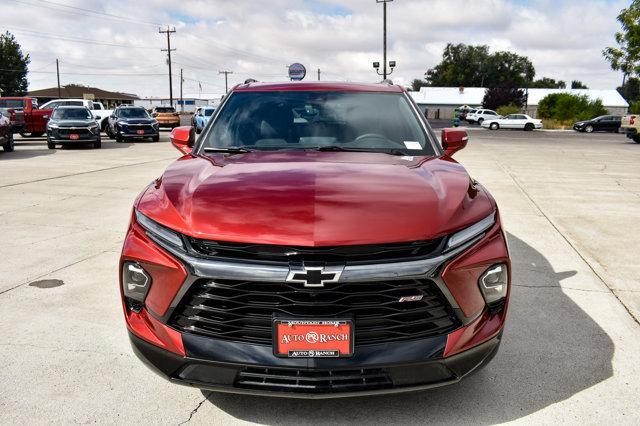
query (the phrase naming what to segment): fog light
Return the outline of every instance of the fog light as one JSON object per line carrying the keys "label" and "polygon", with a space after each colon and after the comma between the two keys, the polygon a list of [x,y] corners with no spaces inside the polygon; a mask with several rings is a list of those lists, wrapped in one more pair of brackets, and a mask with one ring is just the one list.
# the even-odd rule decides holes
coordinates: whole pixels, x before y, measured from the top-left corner
{"label": "fog light", "polygon": [[123,290],[125,297],[134,304],[129,304],[130,309],[139,311],[149,290],[151,283],[151,278],[147,272],[137,263],[133,262],[125,262],[123,266],[122,276]]}
{"label": "fog light", "polygon": [[479,280],[479,286],[487,304],[491,307],[502,303],[506,298],[508,286],[508,269],[506,264],[498,264],[492,266],[483,273]]}

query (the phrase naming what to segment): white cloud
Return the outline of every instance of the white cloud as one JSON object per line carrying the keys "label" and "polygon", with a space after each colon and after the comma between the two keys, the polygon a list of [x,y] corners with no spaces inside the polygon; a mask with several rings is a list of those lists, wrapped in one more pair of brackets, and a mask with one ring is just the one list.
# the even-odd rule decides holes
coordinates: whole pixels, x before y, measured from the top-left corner
{"label": "white cloud", "polygon": [[[31,70],[53,72],[55,59],[61,59],[62,84],[75,82],[142,95],[164,96],[168,93],[165,56],[166,39],[153,24],[133,24],[130,20],[170,24],[178,29],[172,38],[174,53],[174,96],[179,90],[179,68],[185,68],[185,92],[197,92],[201,80],[204,92],[222,92],[225,80],[217,71],[224,69],[234,70],[229,82],[234,84],[250,77],[262,80],[283,80],[286,74],[286,64],[297,60],[307,66],[310,78],[315,78],[317,68],[321,68],[324,78],[373,82],[377,79],[370,62],[381,60],[381,6],[373,0],[282,0],[260,1],[238,0],[139,0],[135,1],[61,0],[3,0],[1,29],[18,29],[14,33],[32,59]],[[603,48],[613,43],[613,34],[618,28],[615,17],[628,1],[474,0],[422,0],[396,0],[389,4],[389,60],[397,60],[398,66],[392,76],[395,81],[405,83],[424,74],[425,70],[437,63],[447,42],[490,45],[493,50],[509,50],[531,57],[539,75],[565,80],[579,79],[594,88],[611,88],[619,84],[622,76],[610,70],[600,53]],[[56,84],[55,74],[31,73],[30,88],[52,87]],[[55,6],[52,2],[129,18],[122,20],[61,6]],[[84,44],[60,38],[79,38],[130,47]],[[41,35],[54,34],[56,38]]]}

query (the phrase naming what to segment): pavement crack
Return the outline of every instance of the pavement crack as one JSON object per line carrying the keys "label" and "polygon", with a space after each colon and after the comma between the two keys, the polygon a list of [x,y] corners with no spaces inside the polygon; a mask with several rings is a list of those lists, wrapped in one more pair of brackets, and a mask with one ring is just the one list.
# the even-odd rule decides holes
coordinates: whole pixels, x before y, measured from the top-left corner
{"label": "pavement crack", "polygon": [[0,291],[0,295],[3,295],[22,286],[26,285],[31,282],[35,281],[46,276],[60,271],[72,266],[76,265],[85,261],[91,259],[109,252],[113,251],[113,249],[108,249],[83,258],[78,260],[56,269],[47,272],[35,277],[30,278],[29,280],[25,281],[7,289]]}
{"label": "pavement crack", "polygon": [[4,188],[34,183],[71,177],[100,172],[129,167],[133,167],[141,165],[154,163],[159,162],[164,162],[168,160],[173,160],[176,158],[172,157],[173,158],[166,158],[147,161],[115,166],[92,170],[51,177],[36,179],[31,181],[19,182],[5,185],[1,185],[0,188]]}
{"label": "pavement crack", "polygon": [[549,288],[566,290],[583,291],[581,292],[599,293],[608,294],[612,291],[602,290],[597,290],[580,288],[560,286],[556,285],[531,285],[515,284],[511,285],[515,287],[532,288]]}
{"label": "pavement crack", "polygon": [[613,288],[600,273],[597,272],[595,268],[587,258],[565,234],[554,221],[538,204],[530,194],[526,191],[524,187],[513,173],[505,166],[496,160],[497,165],[506,173],[521,192],[540,213],[553,228],[585,264],[598,279],[609,291],[618,300],[621,305],[627,312],[633,321],[638,325],[640,325],[640,319],[637,318],[631,310],[619,296]]}
{"label": "pavement crack", "polygon": [[198,403],[198,404],[191,412],[188,419],[185,421],[178,424],[182,425],[187,423],[191,421],[193,417],[205,402],[206,402],[213,392],[209,392],[203,400]]}

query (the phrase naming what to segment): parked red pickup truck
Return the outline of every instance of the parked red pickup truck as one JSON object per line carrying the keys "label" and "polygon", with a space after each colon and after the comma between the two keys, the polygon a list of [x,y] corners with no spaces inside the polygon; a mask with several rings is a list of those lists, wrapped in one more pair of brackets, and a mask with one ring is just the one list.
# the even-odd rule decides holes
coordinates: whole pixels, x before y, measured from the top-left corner
{"label": "parked red pickup truck", "polygon": [[43,135],[46,131],[46,125],[51,114],[52,110],[48,109],[42,110],[38,109],[37,101],[35,98],[23,97],[0,97],[0,107],[9,117],[11,121],[12,131],[15,133],[19,133],[23,136],[30,136],[37,137]]}

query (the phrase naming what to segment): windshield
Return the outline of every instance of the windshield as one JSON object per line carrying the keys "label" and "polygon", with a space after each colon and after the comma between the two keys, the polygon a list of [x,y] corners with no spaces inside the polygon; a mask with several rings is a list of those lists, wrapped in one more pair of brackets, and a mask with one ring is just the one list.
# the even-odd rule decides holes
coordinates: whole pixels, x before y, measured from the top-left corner
{"label": "windshield", "polygon": [[400,93],[380,93],[312,92],[293,91],[289,92],[238,92],[233,94],[219,113],[212,129],[204,136],[203,145],[205,151],[232,147],[253,150],[325,149],[384,152],[411,155],[434,155],[434,151],[420,122],[404,95]]}
{"label": "windshield", "polygon": [[214,111],[214,109],[204,109],[203,111],[203,115],[208,117],[212,115]]}
{"label": "windshield", "polygon": [[119,110],[117,116],[121,118],[149,118],[149,116],[146,110],[142,108],[127,108]]}
{"label": "windshield", "polygon": [[90,111],[85,108],[56,108],[52,114],[52,119],[57,120],[86,120],[92,118]]}

